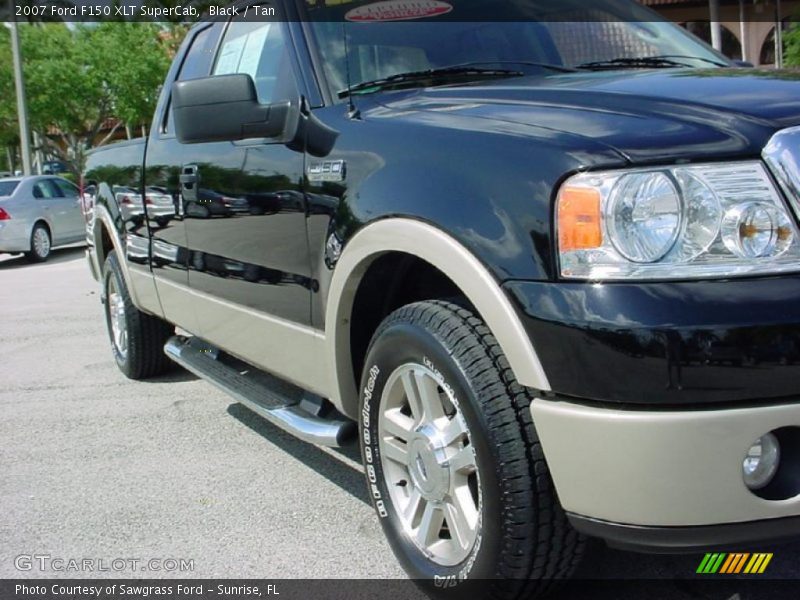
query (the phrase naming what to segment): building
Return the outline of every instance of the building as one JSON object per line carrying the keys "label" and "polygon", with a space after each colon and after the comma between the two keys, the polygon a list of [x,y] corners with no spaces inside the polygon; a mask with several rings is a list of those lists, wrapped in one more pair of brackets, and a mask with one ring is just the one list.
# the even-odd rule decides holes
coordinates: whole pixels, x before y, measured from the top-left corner
{"label": "building", "polygon": [[[682,25],[699,37],[712,44],[731,58],[744,60],[759,66],[782,66],[782,52],[777,52],[781,38],[776,39],[776,24],[781,22],[783,32],[800,20],[800,0],[640,0],[645,4],[667,18]],[[718,38],[715,34],[715,23],[719,23]]]}

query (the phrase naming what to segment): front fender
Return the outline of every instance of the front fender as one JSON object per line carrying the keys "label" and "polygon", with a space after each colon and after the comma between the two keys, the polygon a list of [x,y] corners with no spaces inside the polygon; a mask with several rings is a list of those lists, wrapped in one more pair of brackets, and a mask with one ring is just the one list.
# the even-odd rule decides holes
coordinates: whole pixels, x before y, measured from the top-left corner
{"label": "front fender", "polygon": [[352,376],[352,359],[350,351],[350,320],[357,290],[362,277],[374,260],[387,252],[399,252],[415,255],[438,269],[453,281],[476,309],[499,343],[519,383],[539,390],[550,391],[550,385],[535,349],[508,297],[488,270],[470,251],[451,236],[431,225],[407,218],[393,218],[375,222],[363,228],[349,241],[336,266],[330,285],[327,305],[325,334],[329,364],[334,365],[331,400],[348,414],[356,414],[357,408],[352,403],[359,397]]}

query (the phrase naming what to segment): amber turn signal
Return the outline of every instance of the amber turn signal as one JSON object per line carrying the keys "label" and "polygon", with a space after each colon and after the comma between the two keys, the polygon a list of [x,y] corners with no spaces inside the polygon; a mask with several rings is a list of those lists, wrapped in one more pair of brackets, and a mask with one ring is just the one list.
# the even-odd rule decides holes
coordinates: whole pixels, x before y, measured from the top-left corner
{"label": "amber turn signal", "polygon": [[602,244],[601,211],[601,193],[596,189],[580,187],[566,187],[561,190],[558,200],[557,218],[559,246],[561,252],[584,249],[599,248]]}

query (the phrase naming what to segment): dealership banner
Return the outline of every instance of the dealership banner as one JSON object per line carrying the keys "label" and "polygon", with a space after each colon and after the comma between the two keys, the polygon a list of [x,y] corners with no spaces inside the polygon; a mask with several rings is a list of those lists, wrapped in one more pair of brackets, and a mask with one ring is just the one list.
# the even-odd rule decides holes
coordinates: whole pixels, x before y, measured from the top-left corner
{"label": "dealership banner", "polygon": [[[658,19],[652,9],[662,8],[669,0],[529,0],[492,0],[489,12],[484,0],[305,0],[296,4],[288,3],[284,5],[267,1],[255,4],[241,1],[207,0],[14,0],[4,2],[0,3],[0,20],[82,22],[123,21],[142,21],[191,23],[203,20],[294,21],[342,22],[357,24],[387,22],[428,21],[432,22],[511,21],[575,22],[599,21],[612,23],[622,21],[646,23]],[[773,22],[776,18],[775,8],[770,0],[758,4],[759,10],[750,10],[736,16],[739,20]]]}
{"label": "dealership banner", "polygon": [[[309,579],[237,580],[229,579],[177,580],[47,579],[34,580],[0,580],[0,599],[5,600],[142,600],[165,599],[188,600],[252,600],[260,598],[283,600],[419,600],[438,598],[458,600],[477,600],[491,597],[494,586],[524,585],[528,582],[512,581],[463,581],[449,580],[418,582],[407,580],[331,580]],[[723,600],[777,600],[797,598],[798,581],[757,577],[709,577],[696,576],[685,579],[628,580],[575,580],[556,584],[548,599],[567,599],[618,600],[648,598]]]}

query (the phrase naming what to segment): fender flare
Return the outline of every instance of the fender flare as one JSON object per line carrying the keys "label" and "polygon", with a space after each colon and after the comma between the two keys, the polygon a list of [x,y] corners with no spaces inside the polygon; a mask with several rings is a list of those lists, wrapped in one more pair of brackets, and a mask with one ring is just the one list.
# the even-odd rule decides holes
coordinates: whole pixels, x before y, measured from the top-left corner
{"label": "fender flare", "polygon": [[138,298],[136,294],[136,289],[132,282],[127,261],[126,246],[122,239],[111,215],[107,207],[101,204],[95,204],[91,235],[98,269],[98,274],[102,283],[104,265],[106,257],[102,249],[102,235],[99,224],[107,231],[113,247],[117,254],[118,260],[124,280],[135,306],[139,306]]}
{"label": "fender flare", "polygon": [[354,301],[360,282],[370,265],[386,252],[401,252],[415,256],[437,268],[454,282],[476,309],[499,343],[518,382],[522,385],[543,391],[551,390],[548,379],[533,345],[508,297],[488,270],[469,250],[443,231],[423,222],[407,218],[388,218],[367,225],[357,232],[347,243],[333,273],[326,305],[326,347],[331,367],[331,401],[349,416],[357,416],[359,395],[354,382],[350,349],[350,322]]}

